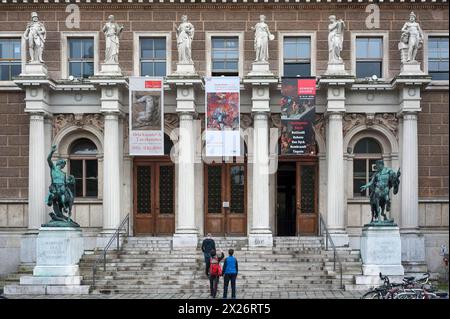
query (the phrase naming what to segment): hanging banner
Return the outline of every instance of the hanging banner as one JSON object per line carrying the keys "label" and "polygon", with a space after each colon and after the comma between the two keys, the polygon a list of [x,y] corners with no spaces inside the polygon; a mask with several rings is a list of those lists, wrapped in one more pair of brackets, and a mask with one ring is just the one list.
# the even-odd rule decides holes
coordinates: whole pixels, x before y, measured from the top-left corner
{"label": "hanging banner", "polygon": [[129,126],[130,130],[129,139],[129,151],[130,155],[150,156],[155,155],[164,155],[164,132],[163,127],[164,119],[163,86],[163,78],[157,77],[130,77],[129,88]]}
{"label": "hanging banner", "polygon": [[281,139],[281,155],[309,155],[314,149],[315,139],[313,127],[315,115],[316,78],[283,78],[281,92],[282,92],[281,107],[281,122],[282,126]]}
{"label": "hanging banner", "polygon": [[205,80],[205,96],[206,144],[206,156],[240,156],[240,82],[239,77],[207,77]]}

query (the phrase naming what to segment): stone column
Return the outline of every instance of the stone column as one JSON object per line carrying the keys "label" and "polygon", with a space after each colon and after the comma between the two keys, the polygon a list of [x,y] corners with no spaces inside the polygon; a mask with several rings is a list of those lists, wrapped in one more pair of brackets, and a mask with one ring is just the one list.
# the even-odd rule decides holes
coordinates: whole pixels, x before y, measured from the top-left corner
{"label": "stone column", "polygon": [[252,215],[252,223],[249,238],[249,246],[258,246],[273,247],[273,241],[272,233],[270,228],[269,209],[269,140],[268,117],[268,112],[255,112],[253,118],[254,131],[253,136],[253,146],[252,199],[253,210]]}
{"label": "stone column", "polygon": [[113,232],[120,225],[120,204],[121,192],[120,173],[119,130],[119,114],[117,113],[111,112],[104,115],[104,142],[103,181],[103,230],[106,232]]}
{"label": "stone column", "polygon": [[45,183],[47,179],[45,174],[48,171],[46,167],[48,165],[46,157],[47,146],[45,142],[44,115],[43,113],[30,113],[30,119],[29,142],[29,185],[28,222],[28,229],[38,231],[42,224],[47,222],[47,218],[45,201],[47,185]]}
{"label": "stone column", "polygon": [[183,112],[179,114],[179,120],[180,129],[178,145],[178,174],[177,178],[178,206],[178,212],[176,230],[173,240],[173,248],[192,247],[196,247],[198,239],[198,230],[195,223],[195,189],[194,168],[195,142],[193,117],[192,113]]}
{"label": "stone column", "polygon": [[194,83],[199,83],[200,79],[194,78],[187,80],[185,78],[173,77],[167,81],[176,85],[177,95],[177,112],[179,116],[179,139],[177,145],[178,152],[177,165],[177,202],[176,231],[173,237],[173,249],[191,249],[197,247],[198,243],[198,228],[195,222],[195,155],[196,139],[194,127],[195,103],[195,96]]}
{"label": "stone column", "polygon": [[348,235],[345,230],[344,209],[344,200],[345,196],[344,187],[344,169],[343,146],[343,128],[342,126],[343,112],[331,112],[327,114],[327,138],[326,142],[327,148],[327,190],[327,220],[328,228],[332,236],[334,244],[339,247],[344,246],[348,246],[349,242]]}

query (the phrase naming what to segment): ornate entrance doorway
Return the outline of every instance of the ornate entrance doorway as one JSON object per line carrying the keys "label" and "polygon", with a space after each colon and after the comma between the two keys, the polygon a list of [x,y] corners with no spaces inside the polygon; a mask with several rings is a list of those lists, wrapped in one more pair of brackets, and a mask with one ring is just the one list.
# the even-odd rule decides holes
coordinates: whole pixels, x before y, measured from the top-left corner
{"label": "ornate entrance doorway", "polygon": [[318,169],[317,160],[311,159],[301,161],[280,159],[277,174],[277,236],[314,235],[316,235],[318,230]]}
{"label": "ornate entrance doorway", "polygon": [[210,233],[217,236],[231,235],[238,236],[245,236],[247,231],[247,183],[246,164],[240,163],[221,164],[209,164],[204,166],[205,186],[204,198],[205,216],[204,228],[206,233]]}

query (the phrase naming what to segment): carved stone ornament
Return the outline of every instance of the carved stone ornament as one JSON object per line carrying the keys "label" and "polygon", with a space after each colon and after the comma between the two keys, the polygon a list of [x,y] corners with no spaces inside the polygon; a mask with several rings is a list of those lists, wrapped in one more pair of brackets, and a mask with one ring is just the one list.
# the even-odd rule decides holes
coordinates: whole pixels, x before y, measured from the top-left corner
{"label": "carved stone ornament", "polygon": [[244,114],[244,113],[240,115],[240,127],[245,130],[246,129],[252,126],[253,122],[252,116],[249,114]]}
{"label": "carved stone ornament", "polygon": [[282,128],[281,119],[281,114],[271,114],[271,127]]}
{"label": "carved stone ornament", "polygon": [[179,127],[179,117],[177,114],[173,113],[168,113],[164,114],[164,119],[165,125],[169,126],[172,129]]}
{"label": "carved stone ornament", "polygon": [[59,114],[53,117],[53,136],[55,136],[64,128],[68,126],[76,126],[80,128],[87,125],[96,127],[98,129],[103,132],[104,128],[104,120],[102,114]]}
{"label": "carved stone ornament", "polygon": [[319,134],[325,141],[325,124],[326,122],[324,113],[316,113],[315,116],[314,126],[316,134]]}
{"label": "carved stone ornament", "polygon": [[390,113],[383,113],[375,114],[371,113],[367,114],[355,113],[347,114],[343,117],[343,131],[344,137],[350,129],[356,126],[361,125],[365,125],[369,127],[376,125],[381,125],[385,127],[394,134],[394,136],[398,137],[398,119],[396,114]]}

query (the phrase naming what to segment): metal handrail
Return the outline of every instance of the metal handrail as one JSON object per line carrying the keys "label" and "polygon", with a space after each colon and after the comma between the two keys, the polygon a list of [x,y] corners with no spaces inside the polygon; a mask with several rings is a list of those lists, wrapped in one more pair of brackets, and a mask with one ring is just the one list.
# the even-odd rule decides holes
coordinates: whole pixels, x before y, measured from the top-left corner
{"label": "metal handrail", "polygon": [[100,255],[96,260],[92,268],[93,276],[92,278],[93,288],[95,288],[95,280],[97,268],[97,264],[103,259],[103,268],[105,272],[106,270],[106,257],[107,251],[110,247],[116,238],[117,238],[117,251],[121,250],[120,249],[120,231],[125,225],[126,223],[126,237],[130,236],[129,235],[129,214],[127,214],[127,215],[123,220],[112,236]]}
{"label": "metal handrail", "polygon": [[329,241],[333,250],[333,271],[337,270],[336,269],[336,261],[339,265],[340,271],[340,285],[341,289],[344,289],[343,282],[343,269],[342,264],[337,253],[337,251],[333,241],[331,237],[325,222],[321,214],[319,212],[319,220],[320,218],[319,227],[319,235],[322,236],[323,234],[323,230],[325,230],[326,241],[325,244],[325,249],[328,250],[328,243]]}

